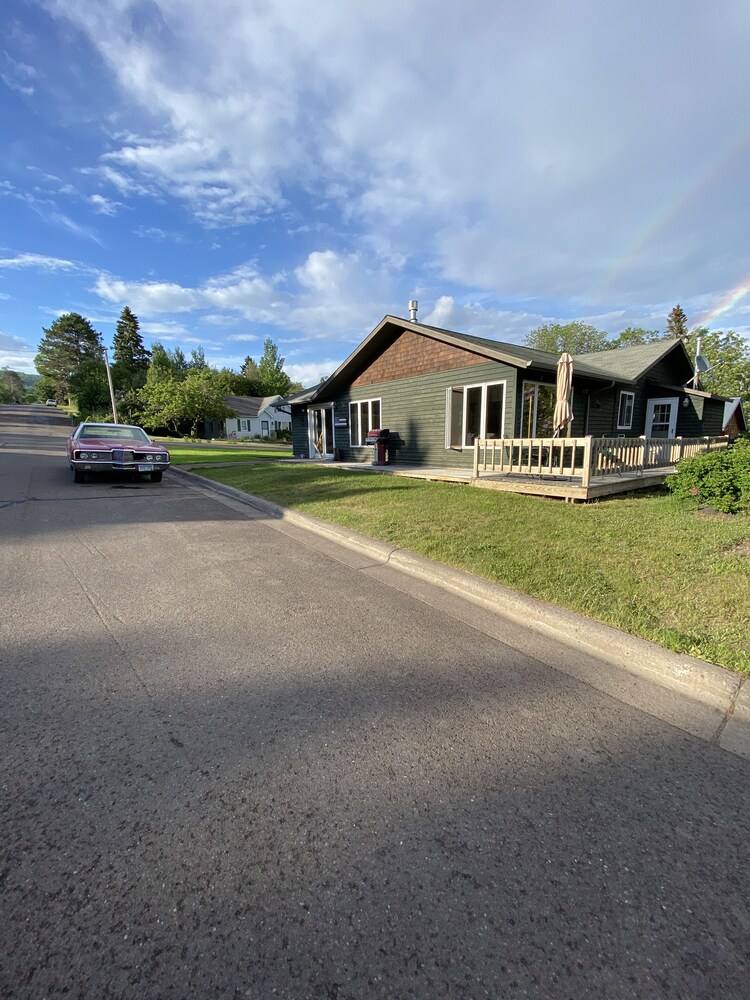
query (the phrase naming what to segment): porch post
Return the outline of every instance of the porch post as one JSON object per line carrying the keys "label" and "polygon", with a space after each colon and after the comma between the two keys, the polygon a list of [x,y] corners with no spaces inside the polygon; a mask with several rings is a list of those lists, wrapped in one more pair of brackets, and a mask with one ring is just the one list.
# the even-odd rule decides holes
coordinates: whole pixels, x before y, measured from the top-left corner
{"label": "porch post", "polygon": [[585,439],[583,460],[582,477],[582,486],[587,489],[590,484],[592,456],[593,452],[592,445],[592,436],[588,435]]}
{"label": "porch post", "polygon": [[474,447],[474,457],[473,474],[474,478],[478,478],[479,472],[479,439],[476,437]]}

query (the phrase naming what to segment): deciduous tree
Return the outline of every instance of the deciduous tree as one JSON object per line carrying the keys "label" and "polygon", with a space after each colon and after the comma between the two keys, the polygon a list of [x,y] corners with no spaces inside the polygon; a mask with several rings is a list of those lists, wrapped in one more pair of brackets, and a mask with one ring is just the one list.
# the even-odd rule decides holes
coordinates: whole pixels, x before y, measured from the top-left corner
{"label": "deciduous tree", "polygon": [[566,324],[556,323],[545,324],[530,332],[526,337],[524,342],[526,346],[558,355],[564,352],[568,352],[573,355],[590,353],[605,350],[610,346],[605,333],[592,326],[579,321],[574,321]]}
{"label": "deciduous tree", "polygon": [[636,327],[628,327],[619,334],[608,343],[608,349],[613,349],[651,343],[663,339],[658,330],[648,330]]}
{"label": "deciduous tree", "polygon": [[699,374],[700,385],[704,390],[733,398],[738,396],[742,398],[744,409],[750,408],[750,343],[734,331],[711,331],[705,327],[698,327],[690,333],[688,345],[691,352],[697,350],[697,340],[701,340],[701,355],[710,366],[707,372]]}
{"label": "deciduous tree", "polygon": [[6,403],[14,403],[16,404],[24,402],[26,398],[26,390],[21,375],[10,368],[5,367],[0,370],[0,401]]}

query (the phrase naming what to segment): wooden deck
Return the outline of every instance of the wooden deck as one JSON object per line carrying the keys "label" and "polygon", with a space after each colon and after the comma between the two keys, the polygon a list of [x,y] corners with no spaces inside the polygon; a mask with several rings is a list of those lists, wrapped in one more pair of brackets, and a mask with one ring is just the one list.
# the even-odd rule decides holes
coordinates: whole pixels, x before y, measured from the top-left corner
{"label": "wooden deck", "polygon": [[673,466],[658,470],[651,470],[648,474],[639,476],[632,474],[624,475],[613,480],[590,483],[588,488],[582,486],[581,477],[558,477],[553,479],[524,474],[488,474],[476,479],[471,469],[426,467],[399,465],[374,466],[370,463],[336,462],[324,462],[328,468],[466,485],[486,489],[561,499],[571,502],[582,502],[620,493],[651,488],[663,484],[668,475],[675,473]]}
{"label": "wooden deck", "polygon": [[656,439],[636,438],[586,438],[529,439],[491,439],[476,441],[473,468],[428,467],[393,464],[378,466],[369,463],[335,462],[330,467],[434,481],[461,483],[479,488],[563,499],[569,502],[584,502],[604,497],[652,488],[663,484],[675,471],[675,463],[681,458],[727,447],[727,438]]}

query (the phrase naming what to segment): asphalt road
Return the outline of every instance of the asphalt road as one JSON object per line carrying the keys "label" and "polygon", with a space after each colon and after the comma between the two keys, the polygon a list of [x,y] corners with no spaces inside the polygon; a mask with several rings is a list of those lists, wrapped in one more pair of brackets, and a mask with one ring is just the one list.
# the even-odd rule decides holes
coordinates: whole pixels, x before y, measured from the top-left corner
{"label": "asphalt road", "polygon": [[750,764],[551,668],[542,637],[528,637],[527,653],[409,592],[363,573],[355,555],[166,475],[163,483],[106,481],[76,486],[62,454],[66,425],[55,410],[0,408],[0,783],[0,995],[4,998],[399,998],[748,998],[750,978]]}

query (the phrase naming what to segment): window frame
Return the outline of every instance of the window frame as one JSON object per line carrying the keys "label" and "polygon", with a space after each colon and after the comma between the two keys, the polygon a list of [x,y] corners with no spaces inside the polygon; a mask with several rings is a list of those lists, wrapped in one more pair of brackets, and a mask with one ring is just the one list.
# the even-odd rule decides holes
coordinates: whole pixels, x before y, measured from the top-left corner
{"label": "window frame", "polygon": [[[617,430],[632,430],[634,414],[635,392],[627,390],[621,390],[618,399],[617,422]],[[629,404],[629,422],[625,422],[628,416],[628,402]]]}
{"label": "window frame", "polygon": [[[363,441],[369,431],[375,427],[372,421],[373,404],[377,405],[379,415],[377,428],[383,427],[382,404],[382,397],[373,397],[373,398],[349,401],[349,444],[351,448],[369,447]],[[356,428],[359,439],[357,442],[353,441],[353,430]],[[367,413],[367,419],[363,421],[363,413]],[[356,410],[356,421],[353,417],[353,410]]]}
{"label": "window frame", "polygon": [[[503,394],[502,401],[501,438],[505,435],[506,414],[507,406],[507,379],[495,379],[484,382],[450,384],[446,389],[445,444],[446,450],[471,450],[475,447],[473,443],[466,444],[467,431],[466,420],[468,405],[469,391],[477,388],[481,389],[480,404],[479,433],[475,436],[480,439],[486,438],[487,412],[487,396],[489,387],[502,386]],[[452,432],[454,425],[454,416],[453,399],[459,392],[461,396],[461,430],[460,443],[452,443]]]}

